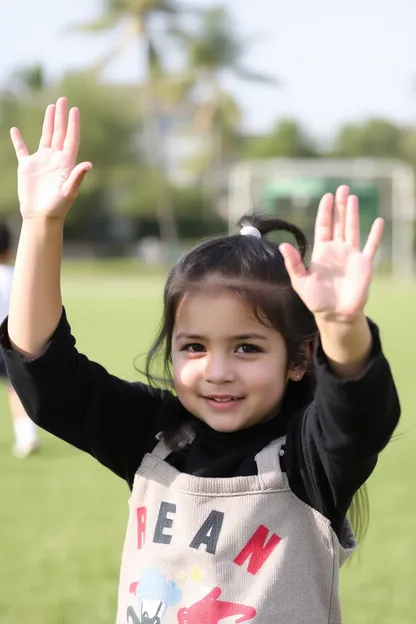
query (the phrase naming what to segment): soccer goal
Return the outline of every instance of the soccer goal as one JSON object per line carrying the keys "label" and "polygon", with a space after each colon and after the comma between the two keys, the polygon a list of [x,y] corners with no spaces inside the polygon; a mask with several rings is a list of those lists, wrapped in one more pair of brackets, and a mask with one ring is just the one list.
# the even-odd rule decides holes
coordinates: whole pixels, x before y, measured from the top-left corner
{"label": "soccer goal", "polygon": [[366,236],[371,222],[376,216],[382,216],[386,222],[382,245],[378,258],[379,263],[396,277],[409,277],[414,275],[414,230],[416,213],[415,208],[415,180],[412,168],[404,162],[380,159],[276,159],[261,161],[244,161],[231,168],[229,179],[228,216],[230,232],[235,231],[235,224],[244,213],[251,212],[254,208],[289,219],[302,226],[310,236],[319,198],[324,192],[333,192],[338,184],[348,184],[360,198],[362,235]]}

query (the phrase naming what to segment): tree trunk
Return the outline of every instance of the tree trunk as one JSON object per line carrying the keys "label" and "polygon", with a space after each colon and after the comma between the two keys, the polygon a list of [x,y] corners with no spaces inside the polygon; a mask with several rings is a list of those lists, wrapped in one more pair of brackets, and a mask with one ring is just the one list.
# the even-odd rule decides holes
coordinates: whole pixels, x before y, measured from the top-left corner
{"label": "tree trunk", "polygon": [[154,89],[150,56],[150,41],[145,23],[143,30],[142,39],[145,50],[145,76],[143,96],[143,124],[145,144],[145,155],[150,175],[154,177],[157,190],[156,207],[160,236],[169,257],[169,250],[174,253],[179,248],[178,231],[173,207],[167,186],[167,174],[164,159],[164,152],[163,139],[160,132],[158,113],[158,104]]}
{"label": "tree trunk", "polygon": [[219,90],[214,78],[212,78],[212,106],[213,108],[208,131],[209,157],[209,169],[211,208],[208,225],[214,218],[213,210],[216,212],[219,207],[219,203],[221,196],[221,177],[223,164],[223,140],[220,116],[221,112],[221,107]]}

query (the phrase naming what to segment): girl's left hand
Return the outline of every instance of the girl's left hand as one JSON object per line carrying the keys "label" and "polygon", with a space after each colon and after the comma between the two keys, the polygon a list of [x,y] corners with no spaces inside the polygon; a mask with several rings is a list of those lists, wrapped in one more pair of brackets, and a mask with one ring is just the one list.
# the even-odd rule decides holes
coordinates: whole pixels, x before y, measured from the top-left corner
{"label": "girl's left hand", "polygon": [[384,220],[378,217],[374,222],[363,250],[360,250],[359,209],[357,196],[349,195],[349,187],[340,186],[334,198],[331,194],[324,195],[320,203],[315,225],[315,237],[310,266],[306,269],[297,250],[289,244],[284,243],[280,247],[293,288],[309,309],[317,318],[330,321],[352,321],[363,312],[368,296],[372,274],[373,262],[382,236]]}

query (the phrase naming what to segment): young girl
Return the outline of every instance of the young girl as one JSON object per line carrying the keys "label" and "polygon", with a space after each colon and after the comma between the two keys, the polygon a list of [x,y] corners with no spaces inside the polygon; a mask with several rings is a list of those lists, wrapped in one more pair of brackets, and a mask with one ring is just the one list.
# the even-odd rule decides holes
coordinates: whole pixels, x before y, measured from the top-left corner
{"label": "young girl", "polygon": [[[0,380],[7,384],[7,390],[10,413],[12,418],[14,438],[13,453],[17,458],[26,458],[39,450],[39,443],[35,424],[26,414],[16,393],[9,381],[4,360],[0,353]],[[13,280],[13,268],[10,264],[12,257],[12,251],[11,234],[9,229],[6,224],[0,222],[0,320],[2,321],[8,316],[12,284]]]}
{"label": "young girl", "polygon": [[[203,242],[183,257],[173,269],[166,284],[162,326],[146,362],[149,376],[155,356],[161,353],[175,392],[119,379],[78,352],[61,303],[60,280],[63,223],[90,163],[75,164],[79,141],[79,112],[72,108],[67,121],[67,102],[64,98],[47,108],[39,150],[30,156],[17,129],[11,133],[19,163],[18,190],[23,219],[9,317],[1,328],[1,344],[11,379],[30,417],[40,426],[89,454],[127,481],[131,489],[130,511],[121,568],[117,624],[199,624],[240,623],[331,624],[341,622],[337,570],[355,549],[355,538],[347,518],[353,497],[368,478],[399,420],[400,408],[390,369],[381,349],[378,329],[364,316],[374,258],[382,232],[382,220],[375,221],[363,252],[359,248],[358,203],[345,186],[322,199],[316,221],[315,241],[309,269],[304,266],[306,239],[296,227],[276,219],[244,217],[237,234]],[[277,246],[264,235],[280,228],[292,232],[300,250],[286,244]]]}

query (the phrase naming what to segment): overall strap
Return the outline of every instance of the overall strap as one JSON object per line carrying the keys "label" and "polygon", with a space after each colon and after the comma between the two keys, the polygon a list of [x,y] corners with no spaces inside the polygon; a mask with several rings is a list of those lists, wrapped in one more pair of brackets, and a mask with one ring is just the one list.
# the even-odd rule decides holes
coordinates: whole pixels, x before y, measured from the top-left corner
{"label": "overall strap", "polygon": [[[159,432],[156,436],[158,442],[152,452],[152,455],[156,456],[159,460],[164,460],[172,453],[172,449],[165,443],[164,439],[163,432]],[[179,444],[178,442],[179,449],[183,448],[191,444],[195,436],[195,435],[191,428],[187,425],[183,425],[180,430],[178,435],[179,439]]]}
{"label": "overall strap", "polygon": [[273,441],[259,452],[255,457],[258,470],[258,475],[263,487],[266,489],[289,489],[288,481],[286,474],[281,470],[280,460],[284,453],[284,449],[286,438],[283,437]]}

